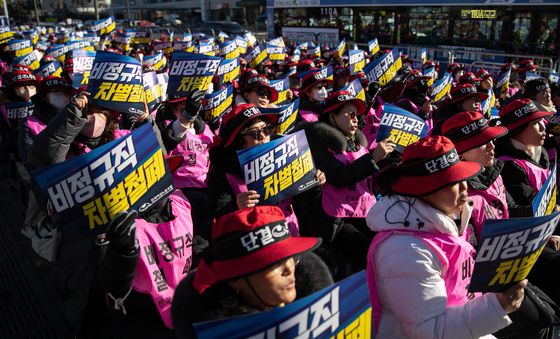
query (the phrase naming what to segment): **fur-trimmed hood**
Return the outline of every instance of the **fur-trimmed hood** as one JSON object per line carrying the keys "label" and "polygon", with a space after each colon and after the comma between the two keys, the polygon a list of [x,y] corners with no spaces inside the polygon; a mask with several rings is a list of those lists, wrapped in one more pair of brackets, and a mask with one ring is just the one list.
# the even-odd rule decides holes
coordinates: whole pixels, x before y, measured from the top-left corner
{"label": "fur-trimmed hood", "polygon": [[[216,320],[260,312],[259,310],[246,304],[228,284],[221,282],[211,287],[201,295],[192,287],[194,273],[193,272],[181,281],[174,294],[172,309],[172,313],[175,329],[180,338],[196,338],[193,323],[203,321]],[[327,266],[318,256],[311,252],[302,256],[300,261],[296,268],[296,281],[297,299],[300,299],[333,284],[333,281]]]}
{"label": "fur-trimmed hood", "polygon": [[[339,152],[346,151],[348,147],[348,139],[341,131],[327,123],[319,121],[320,122],[307,123],[303,123],[298,126],[298,130],[304,129],[309,143],[312,148],[318,147],[331,149],[332,151]],[[367,148],[368,144],[366,137],[359,128],[355,133],[354,138],[355,143]]]}

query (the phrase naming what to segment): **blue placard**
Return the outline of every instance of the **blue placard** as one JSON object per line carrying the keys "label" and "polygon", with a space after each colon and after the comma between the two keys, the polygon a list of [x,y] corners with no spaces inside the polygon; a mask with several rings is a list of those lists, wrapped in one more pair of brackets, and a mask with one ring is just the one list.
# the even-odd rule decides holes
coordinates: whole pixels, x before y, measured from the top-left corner
{"label": "blue placard", "polygon": [[532,205],[534,216],[538,217],[552,214],[554,211],[556,206],[557,184],[556,162],[553,162],[551,166],[549,176],[535,197]]}
{"label": "blue placard", "polygon": [[560,211],[547,216],[496,220],[491,218],[484,221],[480,244],[477,253],[473,273],[469,287],[469,292],[503,292],[513,284],[526,278],[541,252],[553,233],[560,218]]}
{"label": "blue placard", "polygon": [[274,88],[278,93],[278,99],[273,103],[279,104],[281,105],[287,101],[287,94],[290,89],[289,78],[288,76],[287,76],[280,79],[274,80],[270,80],[270,86]]}
{"label": "blue placard", "polygon": [[233,85],[229,85],[223,89],[212,93],[205,96],[206,101],[206,105],[204,107],[204,119],[207,121],[211,121],[218,118],[223,115],[231,111],[233,104]]}
{"label": "blue placard", "polygon": [[238,151],[238,156],[245,182],[249,190],[255,190],[260,196],[260,204],[274,204],[300,193],[316,185],[315,175],[316,171],[304,131],[299,131],[293,134],[256,146]]}
{"label": "blue placard", "polygon": [[276,114],[279,116],[278,121],[273,131],[276,134],[286,134],[291,132],[295,127],[296,119],[298,114],[299,108],[299,99],[296,99],[294,102],[286,105],[274,108],[260,108],[260,111],[264,114]]}
{"label": "blue placard", "polygon": [[199,339],[222,338],[296,338],[304,336],[308,338],[373,338],[371,310],[365,272],[361,271],[331,286],[283,307],[279,307],[269,311],[246,316],[193,324]]}
{"label": "blue placard", "polygon": [[35,71],[34,74],[42,78],[45,78],[51,76],[61,76],[62,71],[62,67],[58,61],[53,61],[42,66]]}
{"label": "blue placard", "polygon": [[364,51],[360,50],[349,50],[349,64],[350,72],[351,74],[355,74],[363,70],[363,69],[365,65],[365,55]]}
{"label": "blue placard", "polygon": [[452,86],[452,75],[446,72],[443,77],[435,82],[432,87],[432,91],[431,96],[433,103],[437,103],[441,101],[446,98],[448,92],[449,93]]}
{"label": "blue placard", "polygon": [[402,152],[409,145],[417,141],[428,134],[429,127],[425,121],[418,116],[399,107],[389,104],[384,104],[383,111],[376,141],[379,142],[387,138],[391,139],[396,145],[396,150]]}
{"label": "blue placard", "polygon": [[497,95],[505,93],[507,93],[509,88],[509,82],[511,74],[512,69],[510,66],[509,68],[501,73],[496,77],[494,82],[495,84],[495,90]]}
{"label": "blue placard", "polygon": [[77,89],[81,87],[87,86],[89,78],[90,73],[92,68],[96,53],[94,52],[82,50],[73,50],[73,72],[72,87]]}
{"label": "blue placard", "polygon": [[21,120],[29,116],[33,115],[34,111],[34,104],[31,102],[8,102],[0,106],[0,111],[5,120],[11,128],[16,128]]}
{"label": "blue placard", "polygon": [[372,57],[377,53],[380,51],[380,47],[377,38],[374,39],[368,42],[368,49],[371,57]]}
{"label": "blue placard", "polygon": [[55,219],[64,226],[78,233],[89,235],[102,233],[109,221],[122,211],[131,210],[144,211],[173,191],[172,179],[166,167],[161,148],[150,124],[145,124],[128,135],[101,146],[85,154],[59,164],[36,170],[31,173],[36,184],[42,194],[47,198],[55,213]]}
{"label": "blue placard", "polygon": [[364,90],[362,85],[361,84],[360,79],[356,79],[351,82],[341,89],[342,90],[348,91],[350,93],[355,97],[365,102],[366,100],[365,90]]}
{"label": "blue placard", "polygon": [[206,91],[218,69],[221,60],[219,57],[215,57],[198,54],[179,51],[175,51],[172,55],[167,92],[168,95],[178,95],[187,96],[192,92],[197,90]]}
{"label": "blue placard", "polygon": [[398,48],[394,48],[393,50],[385,54],[376,60],[372,61],[365,66],[363,70],[367,76],[370,83],[376,81],[382,86],[386,85],[395,77],[396,73],[400,70],[402,66],[402,62]]}
{"label": "blue placard", "polygon": [[249,67],[254,68],[268,60],[268,56],[266,48],[262,45],[258,44],[248,49],[246,54],[243,57],[246,61]]}
{"label": "blue placard", "polygon": [[145,112],[145,95],[142,74],[142,67],[139,61],[134,58],[120,54],[102,51],[97,51],[89,77],[87,89],[91,94],[90,99],[92,104],[109,109],[128,114],[141,115]]}

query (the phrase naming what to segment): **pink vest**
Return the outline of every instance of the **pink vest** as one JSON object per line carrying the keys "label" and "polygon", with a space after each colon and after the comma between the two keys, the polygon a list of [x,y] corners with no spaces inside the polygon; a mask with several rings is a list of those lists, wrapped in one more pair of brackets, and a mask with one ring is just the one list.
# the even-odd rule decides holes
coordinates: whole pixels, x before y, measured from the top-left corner
{"label": "pink vest", "polygon": [[376,148],[377,144],[376,140],[379,127],[381,119],[380,119],[383,108],[380,104],[376,110],[372,107],[366,112],[365,121],[365,125],[362,131],[367,139],[368,145],[368,149],[373,150]]}
{"label": "pink vest", "polygon": [[[379,328],[379,324],[382,313],[382,308],[379,296],[376,282],[375,261],[374,257],[378,246],[391,235],[396,234],[413,235],[423,240],[437,255],[443,265],[443,275],[447,296],[447,306],[449,307],[466,304],[467,300],[475,296],[469,296],[467,290],[471,279],[474,262],[475,249],[466,241],[462,237],[453,235],[415,231],[406,231],[387,231],[381,232],[375,236],[369,248],[367,261],[367,270],[366,272],[372,308],[372,316],[376,333]],[[404,299],[402,303],[407,303]]]}
{"label": "pink vest", "polygon": [[204,131],[200,134],[193,134],[187,130],[185,139],[174,149],[170,153],[170,155],[182,155],[184,160],[182,164],[173,174],[173,183],[176,188],[207,188],[207,176],[209,168],[209,156],[208,147],[213,141],[213,134],[206,124]]}
{"label": "pink vest", "polygon": [[35,116],[31,116],[27,118],[26,122],[30,131],[32,132],[34,136],[38,135],[41,131],[45,129],[47,125],[40,120]]}
{"label": "pink vest", "polygon": [[[282,201],[277,204],[284,214],[291,236],[299,236],[299,224],[296,216],[291,205],[292,200],[291,198]],[[244,192],[248,191],[247,187],[243,180],[237,176],[226,172],[227,179],[233,191],[234,195]]]}
{"label": "pink vest", "polygon": [[485,219],[509,219],[506,191],[501,175],[496,178],[496,179],[492,185],[486,190],[476,190],[469,187],[468,192],[469,199],[473,202],[473,207],[470,222],[474,228],[477,244],[480,239],[483,224]]}
{"label": "pink vest", "polygon": [[[372,193],[372,178],[371,176],[350,187],[339,188],[332,185],[328,182],[328,177],[322,193],[322,206],[325,213],[333,217],[344,218],[365,218],[369,210],[375,203],[376,199]],[[336,153],[331,151],[337,160],[346,165],[353,163],[357,159],[367,154],[368,150],[361,146],[359,150],[355,152],[346,152]]]}
{"label": "pink vest", "polygon": [[314,122],[318,121],[318,113],[312,111],[304,110],[299,110],[299,113],[303,121],[310,122]]}
{"label": "pink vest", "polygon": [[133,290],[142,293],[151,295],[155,305],[167,328],[173,328],[171,313],[171,305],[175,290],[180,281],[189,273],[192,263],[192,250],[193,228],[191,216],[191,207],[188,201],[177,189],[170,197],[174,220],[159,224],[150,223],[142,219],[136,219],[136,234],[140,248],[140,255],[132,286]]}
{"label": "pink vest", "polygon": [[511,157],[507,156],[502,156],[498,158],[503,161],[512,161],[519,166],[526,172],[528,179],[529,184],[536,193],[541,189],[548,177],[550,173],[550,169],[544,169],[528,161],[520,159],[515,159]]}

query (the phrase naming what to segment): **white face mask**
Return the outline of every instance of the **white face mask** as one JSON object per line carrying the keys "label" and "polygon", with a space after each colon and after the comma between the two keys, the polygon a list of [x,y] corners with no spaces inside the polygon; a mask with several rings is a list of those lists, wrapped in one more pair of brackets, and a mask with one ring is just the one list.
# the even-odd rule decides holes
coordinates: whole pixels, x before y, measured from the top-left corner
{"label": "white face mask", "polygon": [[213,83],[210,83],[208,88],[206,92],[206,94],[212,94],[214,91],[214,87]]}
{"label": "white face mask", "polygon": [[58,110],[61,110],[69,104],[70,98],[67,94],[59,92],[49,92],[51,93],[47,93],[47,102],[53,106]]}
{"label": "white face mask", "polygon": [[317,101],[320,102],[327,98],[328,94],[327,89],[324,87],[323,87],[319,90],[314,89],[312,92],[312,98]]}
{"label": "white face mask", "polygon": [[24,99],[26,100],[24,101],[29,101],[32,96],[36,94],[36,87],[32,85],[26,85],[28,86],[23,86],[15,88],[15,91],[16,95]]}

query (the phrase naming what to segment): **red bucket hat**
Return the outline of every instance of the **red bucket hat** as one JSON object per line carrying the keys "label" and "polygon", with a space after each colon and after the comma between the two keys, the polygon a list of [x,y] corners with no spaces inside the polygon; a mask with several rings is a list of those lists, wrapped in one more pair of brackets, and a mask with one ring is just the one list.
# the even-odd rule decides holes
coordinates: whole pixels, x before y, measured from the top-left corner
{"label": "red bucket hat", "polygon": [[501,124],[511,131],[534,120],[536,120],[553,114],[552,112],[540,111],[532,101],[533,100],[525,98],[523,99],[516,99],[502,108],[499,113]]}
{"label": "red bucket hat", "polygon": [[349,81],[350,82],[355,81],[353,80],[359,79],[362,86],[367,89],[368,85],[369,85],[369,81],[366,74],[364,72],[360,71],[350,76]]}
{"label": "red bucket hat", "polygon": [[241,104],[234,107],[231,112],[227,113],[223,118],[223,119],[220,131],[225,141],[222,147],[227,147],[231,145],[243,127],[249,122],[257,118],[260,118],[272,125],[276,124],[278,119],[278,114],[262,114],[258,108],[253,104]]}
{"label": "red bucket hat", "polygon": [[405,80],[405,88],[411,87],[412,86],[422,79],[431,79],[431,76],[424,75],[423,73],[417,70],[412,70],[409,75]]}
{"label": "red bucket hat", "polygon": [[471,84],[462,84],[457,86],[451,90],[451,98],[449,103],[452,104],[460,102],[468,98],[473,96],[477,96],[478,100],[482,101],[488,98],[488,94],[478,92],[475,86]]}
{"label": "red bucket hat", "polygon": [[68,82],[62,78],[60,77],[51,75],[41,81],[39,87],[39,91],[43,93],[46,93],[46,91],[56,88],[58,88],[68,92],[68,93],[72,92],[72,88]]}
{"label": "red bucket hat", "polygon": [[476,75],[472,72],[467,72],[459,78],[459,84],[473,84],[478,81],[483,80],[479,78],[475,76]]}
{"label": "red bucket hat", "polygon": [[459,154],[486,144],[490,141],[499,137],[503,136],[508,133],[507,128],[500,126],[490,127],[487,121],[480,112],[462,112],[452,116],[444,122],[441,128],[443,135],[451,140],[455,146]]}
{"label": "red bucket hat", "polygon": [[457,63],[450,63],[448,66],[446,71],[449,73],[453,73],[460,70],[464,70],[464,68],[461,64]]}
{"label": "red bucket hat", "polygon": [[476,73],[476,77],[482,80],[483,80],[492,76],[486,69],[481,69]]}
{"label": "red bucket hat", "polygon": [[335,112],[341,107],[346,104],[351,103],[355,104],[357,106],[358,112],[356,112],[357,115],[361,115],[365,113],[367,109],[364,101],[359,99],[355,97],[349,92],[345,90],[334,92],[328,96],[325,100],[325,108],[322,113],[326,113]]}
{"label": "red bucket hat", "polygon": [[431,136],[422,139],[406,147],[402,156],[402,161],[396,169],[401,173],[397,180],[391,185],[391,189],[396,193],[409,196],[421,196],[433,193],[447,186],[472,178],[482,171],[482,166],[476,162],[461,161],[459,156],[452,142],[447,137],[441,136]]}
{"label": "red bucket hat", "polygon": [[202,259],[194,276],[193,286],[200,294],[219,281],[225,281],[242,278],[262,271],[288,258],[308,252],[318,247],[321,242],[321,238],[303,237],[291,237],[283,212],[276,206],[257,206],[252,208],[247,208],[230,213],[218,218],[212,227],[212,235],[211,260]]}
{"label": "red bucket hat", "polygon": [[35,85],[37,85],[37,80],[36,76],[31,73],[30,71],[26,70],[19,70],[12,72],[12,73],[10,77],[10,85],[14,86],[19,85],[21,85],[31,83]]}
{"label": "red bucket hat", "polygon": [[517,64],[519,65],[518,70],[522,71],[533,70],[538,68],[538,66],[534,64],[533,60],[531,59],[523,59]]}
{"label": "red bucket hat", "polygon": [[333,84],[333,80],[328,79],[324,77],[323,76],[319,69],[318,69],[311,71],[313,72],[303,77],[301,81],[301,88],[300,92],[303,93],[307,92],[309,90],[313,87],[320,83],[326,83],[328,86]]}
{"label": "red bucket hat", "polygon": [[251,92],[251,90],[260,87],[266,88],[270,94],[270,101],[275,102],[278,98],[278,93],[276,89],[270,86],[269,80],[267,76],[259,74],[251,74],[245,81],[242,90],[243,93],[247,92]]}

